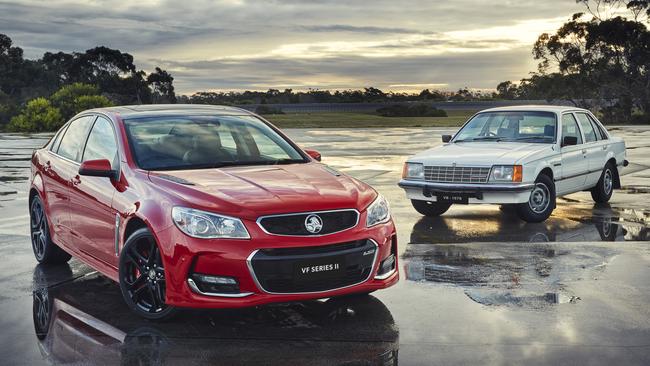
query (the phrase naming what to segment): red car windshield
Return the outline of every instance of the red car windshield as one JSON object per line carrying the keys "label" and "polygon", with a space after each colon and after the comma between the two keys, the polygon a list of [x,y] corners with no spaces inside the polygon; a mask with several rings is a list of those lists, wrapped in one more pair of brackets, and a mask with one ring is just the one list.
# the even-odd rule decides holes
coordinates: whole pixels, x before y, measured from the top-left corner
{"label": "red car windshield", "polygon": [[265,123],[252,116],[159,116],[153,117],[126,119],[125,124],[128,137],[137,165],[144,170],[174,170],[212,168],[240,165],[255,165],[301,163],[308,161],[294,146]]}

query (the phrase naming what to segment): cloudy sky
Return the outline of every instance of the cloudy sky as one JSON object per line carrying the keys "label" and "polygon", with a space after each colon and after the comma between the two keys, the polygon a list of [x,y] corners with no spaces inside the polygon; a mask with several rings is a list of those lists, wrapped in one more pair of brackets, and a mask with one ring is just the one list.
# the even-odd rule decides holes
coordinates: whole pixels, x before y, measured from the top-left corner
{"label": "cloudy sky", "polygon": [[464,86],[480,89],[494,88],[499,81],[518,80],[536,68],[531,53],[532,44],[540,33],[554,31],[575,12],[583,10],[574,0],[504,0],[498,1],[464,0],[409,1],[393,0],[319,0],[311,1],[277,0],[138,0],[8,1],[0,0],[0,32],[8,35],[24,50],[27,57],[38,58],[46,51],[82,51],[100,44],[134,55],[137,66],[148,72],[158,65],[174,74],[177,92],[184,93],[205,90],[229,90],[281,88],[308,89],[342,89],[374,86],[385,90],[410,91],[426,88],[453,90]]}

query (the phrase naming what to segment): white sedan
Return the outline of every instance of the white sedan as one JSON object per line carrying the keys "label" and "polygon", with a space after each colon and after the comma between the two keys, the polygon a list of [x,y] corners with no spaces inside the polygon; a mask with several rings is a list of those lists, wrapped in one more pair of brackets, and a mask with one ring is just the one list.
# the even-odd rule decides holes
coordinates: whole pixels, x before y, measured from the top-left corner
{"label": "white sedan", "polygon": [[438,216],[447,211],[452,204],[497,204],[515,207],[520,218],[529,222],[542,222],[550,216],[556,205],[556,197],[580,191],[589,190],[594,202],[603,203],[609,200],[614,189],[620,188],[620,171],[627,165],[624,140],[611,135],[592,113],[584,109],[561,106],[518,106],[489,109],[475,114],[454,136],[442,135],[443,145],[422,152],[408,159],[404,166],[402,179],[399,183],[418,212],[427,216]]}

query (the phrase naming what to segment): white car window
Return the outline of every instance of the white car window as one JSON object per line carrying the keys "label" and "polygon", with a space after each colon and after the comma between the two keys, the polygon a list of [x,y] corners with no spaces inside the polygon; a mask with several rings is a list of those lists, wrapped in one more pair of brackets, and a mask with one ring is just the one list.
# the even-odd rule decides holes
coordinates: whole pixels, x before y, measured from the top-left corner
{"label": "white car window", "polygon": [[580,123],[580,126],[583,132],[585,137],[585,141],[586,143],[597,141],[597,136],[593,126],[585,113],[576,113],[578,119]]}
{"label": "white car window", "polygon": [[575,118],[572,113],[566,113],[568,114],[563,114],[562,119],[562,137],[561,141],[563,141],[565,136],[571,136],[577,138],[577,144],[582,144],[582,137],[579,129],[578,124]]}

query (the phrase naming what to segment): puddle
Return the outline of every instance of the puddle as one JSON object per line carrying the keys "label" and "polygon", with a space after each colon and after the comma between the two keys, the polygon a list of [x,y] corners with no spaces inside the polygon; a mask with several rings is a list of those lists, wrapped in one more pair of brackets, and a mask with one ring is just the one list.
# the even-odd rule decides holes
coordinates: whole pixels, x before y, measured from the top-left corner
{"label": "puddle", "polygon": [[26,181],[30,178],[27,177],[17,176],[0,176],[0,182],[9,182]]}
{"label": "puddle", "polygon": [[403,256],[406,280],[424,283],[446,284],[461,287],[469,298],[478,303],[491,306],[515,306],[529,308],[540,308],[551,305],[577,303],[580,299],[579,294],[572,293],[565,284],[597,276],[617,253],[614,249],[595,246],[565,246],[561,244],[475,243],[471,244],[441,244],[437,245],[417,244],[409,244]]}
{"label": "puddle", "polygon": [[650,193],[650,187],[644,186],[625,186],[621,188],[621,191],[623,191],[627,193],[636,194],[646,194]]}
{"label": "puddle", "polygon": [[185,310],[169,321],[152,324],[141,319],[130,312],[124,304],[117,285],[104,277],[93,274],[81,277],[75,276],[69,266],[50,267],[39,265],[34,270],[33,317],[31,305],[21,310],[28,319],[35,318],[34,328],[38,334],[31,334],[27,341],[12,340],[11,344],[32,345],[42,350],[50,363],[83,364],[172,364],[181,359],[190,364],[204,364],[208,360],[216,360],[224,364],[240,364],[244,354],[248,362],[267,365],[270,359],[281,364],[314,364],[314,360],[326,359],[328,364],[343,364],[350,365],[373,364],[397,365],[399,330],[388,307],[373,296],[335,298],[322,301],[314,300],[239,309],[209,310]]}
{"label": "puddle", "polygon": [[502,305],[523,307],[530,308],[542,308],[549,305],[564,304],[569,303],[574,304],[581,300],[580,297],[560,292],[551,292],[543,294],[531,294],[519,295],[509,292],[501,293],[497,293],[486,291],[466,290],[465,293],[469,298],[478,303],[489,306],[498,306]]}
{"label": "puddle", "polygon": [[561,205],[547,221],[540,223],[526,223],[517,218],[514,212],[487,208],[480,211],[469,208],[461,208],[439,217],[421,217],[413,224],[410,236],[410,243],[429,243],[434,244],[447,243],[492,242],[583,242],[616,241],[650,241],[650,212],[638,209],[625,209],[613,208],[608,205],[585,205],[578,202]]}

